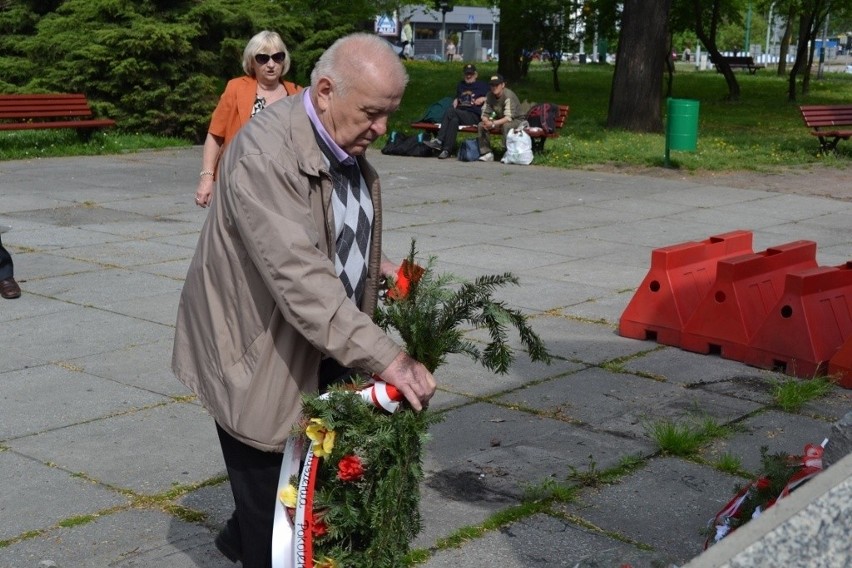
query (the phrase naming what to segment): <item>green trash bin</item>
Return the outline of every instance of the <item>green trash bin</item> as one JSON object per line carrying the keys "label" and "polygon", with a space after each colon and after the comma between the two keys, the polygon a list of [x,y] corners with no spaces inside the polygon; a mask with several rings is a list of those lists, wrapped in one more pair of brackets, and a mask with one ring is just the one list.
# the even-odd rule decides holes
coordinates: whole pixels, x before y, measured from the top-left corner
{"label": "green trash bin", "polygon": [[698,100],[667,98],[667,107],[666,148],[666,166],[669,162],[669,150],[692,151],[697,150],[697,140],[699,105]]}

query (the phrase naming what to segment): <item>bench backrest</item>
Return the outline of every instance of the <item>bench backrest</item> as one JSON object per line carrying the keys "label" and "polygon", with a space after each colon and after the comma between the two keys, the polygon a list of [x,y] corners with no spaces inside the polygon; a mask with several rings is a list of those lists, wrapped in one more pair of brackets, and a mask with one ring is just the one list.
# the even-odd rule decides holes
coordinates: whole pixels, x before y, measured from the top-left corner
{"label": "bench backrest", "polygon": [[85,96],[81,94],[35,94],[31,95],[0,95],[0,119],[32,119],[66,117],[70,118],[91,117],[92,113]]}
{"label": "bench backrest", "polygon": [[799,108],[806,126],[811,127],[842,126],[848,126],[852,125],[852,105],[802,105]]}
{"label": "bench backrest", "polygon": [[[730,65],[754,65],[754,60],[752,56],[723,56],[720,58]],[[711,62],[716,63],[712,57],[711,58]]]}

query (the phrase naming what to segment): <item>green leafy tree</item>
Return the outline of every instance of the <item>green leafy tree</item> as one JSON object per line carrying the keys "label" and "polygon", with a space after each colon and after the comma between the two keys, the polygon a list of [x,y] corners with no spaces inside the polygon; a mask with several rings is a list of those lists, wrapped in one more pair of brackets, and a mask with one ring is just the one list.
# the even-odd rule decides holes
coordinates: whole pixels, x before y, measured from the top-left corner
{"label": "green leafy tree", "polygon": [[96,113],[116,119],[122,130],[177,136],[199,141],[204,137],[212,111],[227,80],[242,74],[241,57],[246,41],[261,29],[277,30],[291,51],[293,63],[289,77],[304,84],[318,56],[336,39],[351,32],[367,28],[384,1],[376,0],[353,0],[346,2],[299,0],[288,1],[284,9],[265,0],[69,0],[11,1],[0,5],[0,87],[7,92],[83,92],[88,96]]}

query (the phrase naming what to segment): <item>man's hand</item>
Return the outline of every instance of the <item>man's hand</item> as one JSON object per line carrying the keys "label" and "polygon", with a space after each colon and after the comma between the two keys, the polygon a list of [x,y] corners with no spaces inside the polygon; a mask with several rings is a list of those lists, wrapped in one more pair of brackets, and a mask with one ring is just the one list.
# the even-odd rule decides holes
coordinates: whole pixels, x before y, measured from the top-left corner
{"label": "man's hand", "polygon": [[415,410],[420,411],[426,406],[436,390],[436,383],[433,376],[423,365],[404,353],[400,353],[384,371],[380,373],[381,378],[388,383],[394,385],[405,397]]}

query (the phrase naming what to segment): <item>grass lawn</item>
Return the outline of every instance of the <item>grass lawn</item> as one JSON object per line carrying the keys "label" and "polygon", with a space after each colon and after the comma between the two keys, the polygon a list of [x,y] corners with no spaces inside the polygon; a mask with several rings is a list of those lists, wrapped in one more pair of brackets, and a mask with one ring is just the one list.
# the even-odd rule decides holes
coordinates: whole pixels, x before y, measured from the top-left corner
{"label": "grass lawn", "polygon": [[[852,166],[852,141],[841,141],[836,155],[819,156],[817,140],[809,134],[800,117],[797,106],[786,101],[787,77],[777,77],[770,68],[753,75],[737,73],[741,88],[741,101],[734,103],[723,101],[727,91],[723,77],[714,71],[697,72],[690,64],[678,63],[673,84],[673,97],[700,101],[697,152],[671,151],[671,165],[689,171],[711,170],[715,171],[740,170],[767,171],[782,166],[806,167],[817,162],[842,169]],[[559,138],[547,141],[545,153],[536,156],[535,163],[568,168],[579,168],[602,164],[618,166],[660,167],[664,164],[665,138],[664,133],[642,134],[606,129],[605,125],[613,70],[613,66],[564,64],[559,72],[560,92],[553,91],[552,72],[547,64],[533,65],[527,78],[510,86],[522,100],[569,104],[571,111]],[[113,154],[146,149],[189,145],[188,141],[122,132],[115,128],[99,132],[87,143],[80,142],[73,131],[57,130],[0,132],[0,160],[70,155]],[[407,61],[406,66],[411,79],[399,111],[391,118],[390,129],[412,132],[408,125],[421,117],[429,105],[442,97],[454,94],[455,83],[461,78],[463,62]],[[800,98],[799,104],[852,104],[852,75],[830,73],[822,80],[812,79],[810,95]],[[496,71],[496,63],[478,64],[481,80]],[[385,143],[383,137],[375,144],[378,150]]]}
{"label": "grass lawn", "polygon": [[[852,166],[852,141],[839,143],[837,155],[819,156],[817,139],[809,134],[800,117],[797,105],[786,102],[787,77],[777,77],[770,68],[753,75],[737,73],[741,89],[741,101],[734,103],[724,101],[727,90],[723,77],[714,71],[696,72],[690,64],[679,64],[672,84],[673,97],[699,100],[698,147],[696,153],[671,151],[671,165],[689,170],[752,170],[763,171],[780,166],[805,166],[816,163],[830,164],[842,168]],[[656,167],[664,164],[665,134],[642,134],[605,129],[613,67],[604,65],[562,65],[559,71],[560,93],[553,90],[552,73],[548,65],[532,66],[528,77],[517,84],[507,85],[523,100],[569,104],[571,111],[559,138],[547,141],[544,154],[536,157],[535,163],[567,168],[598,164],[630,165]],[[438,63],[414,61],[405,63],[411,78],[401,108],[391,121],[391,128],[410,132],[408,125],[422,116],[429,104],[442,97],[454,94],[454,86],[461,76],[462,63]],[[852,74],[826,74],[825,80],[811,80],[811,93],[797,104],[852,104]],[[496,64],[477,64],[481,80],[496,70]]]}

